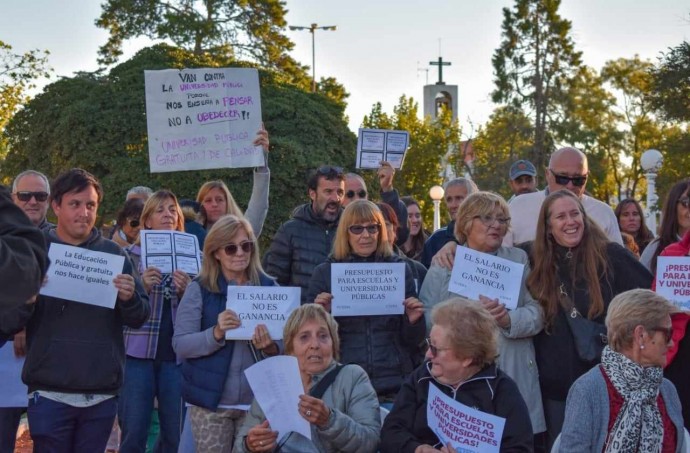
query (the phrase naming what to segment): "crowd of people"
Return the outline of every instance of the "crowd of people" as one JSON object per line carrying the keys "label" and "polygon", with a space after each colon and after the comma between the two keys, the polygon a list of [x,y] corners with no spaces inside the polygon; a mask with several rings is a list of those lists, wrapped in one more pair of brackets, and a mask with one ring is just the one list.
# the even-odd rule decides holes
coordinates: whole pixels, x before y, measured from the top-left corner
{"label": "crowd of people", "polygon": [[[514,194],[508,201],[462,177],[446,181],[444,200],[450,218],[446,226],[430,234],[423,226],[420,203],[394,189],[395,168],[383,161],[377,172],[379,188],[375,197],[361,176],[327,164],[314,169],[305,185],[308,198],[277,231],[263,257],[258,243],[269,209],[268,134],[262,127],[253,143],[264,148],[266,164],[253,172],[253,190],[244,213],[223,180],[204,183],[195,198],[180,200],[172,191],[136,186],[128,192],[109,240],[95,226],[103,189],[96,176],[75,168],[52,179],[32,169],[17,175],[10,190],[0,189],[0,343],[25,359],[21,378],[28,388],[26,407],[0,407],[0,453],[12,452],[19,421],[25,412],[36,452],[146,452],[148,447],[160,452],[453,452],[466,450],[443,439],[426,418],[431,388],[468,407],[506,420],[497,447],[506,452],[688,451],[690,335],[686,335],[690,314],[654,292],[658,256],[690,257],[690,179],[676,182],[665,201],[658,235],[646,228],[641,204],[633,199],[622,200],[615,209],[587,194],[588,164],[586,155],[571,146],[554,151],[545,170],[546,186],[539,191],[536,168],[526,159],[513,163],[507,181]],[[111,282],[117,293],[114,309],[41,294],[52,243],[125,257],[123,269]],[[340,316],[334,313],[333,268],[343,264],[403,265],[401,314]],[[297,433],[276,433],[253,393],[244,371],[259,361],[283,354],[296,357],[303,389],[295,415],[309,423],[311,439]],[[251,340],[226,340],[226,333],[243,324],[237,312],[226,308],[228,286],[272,287],[277,285],[301,288],[301,304],[286,320],[282,339],[273,339],[263,323],[254,328]],[[455,259],[459,248],[524,266],[514,308],[487,294],[470,299],[454,292],[451,280],[461,261]],[[143,265],[141,230],[188,232],[197,236],[203,262],[197,276]],[[46,221],[50,206],[57,223]]]}

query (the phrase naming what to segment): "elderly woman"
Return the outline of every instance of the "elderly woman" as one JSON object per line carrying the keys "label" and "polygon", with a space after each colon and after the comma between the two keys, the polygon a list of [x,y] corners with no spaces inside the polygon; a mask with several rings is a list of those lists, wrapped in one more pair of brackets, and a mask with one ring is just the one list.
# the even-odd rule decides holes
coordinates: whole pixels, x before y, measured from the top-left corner
{"label": "elderly woman", "polygon": [[[421,359],[421,346],[424,340],[425,327],[422,303],[417,300],[411,270],[405,264],[405,300],[400,302],[404,307],[404,315],[362,316],[348,316],[338,317],[340,339],[340,353],[343,363],[354,363],[360,365],[367,372],[382,403],[388,404],[392,402],[405,376],[412,372]],[[378,207],[372,201],[358,200],[349,204],[341,215],[334,241],[333,255],[315,269],[309,288],[306,300],[324,306],[329,313],[332,299],[331,288],[331,264],[336,263],[399,263],[403,260],[392,252],[384,219]]]}
{"label": "elderly woman", "polygon": [[686,178],[676,183],[669,192],[666,198],[662,212],[658,237],[649,243],[640,257],[640,261],[652,274],[656,274],[656,264],[658,256],[667,246],[680,240],[686,232],[690,231],[690,178]]}
{"label": "elderly woman", "polygon": [[[408,237],[401,247],[406,256],[417,261],[421,260],[421,256],[423,251],[425,241],[428,239],[429,235],[424,229],[419,203],[413,197],[407,196],[400,199],[406,205],[408,215],[407,220],[409,227],[409,233]],[[406,219],[398,219],[401,222]]]}
{"label": "elderly woman", "polygon": [[559,452],[685,452],[684,433],[681,405],[675,387],[663,377],[663,368],[666,364],[667,349],[674,343],[671,338],[672,330],[670,314],[676,309],[669,301],[651,291],[639,289],[618,294],[611,302],[606,317],[609,343],[603,350],[601,363],[576,380],[567,397],[566,416],[561,435]]}
{"label": "elderly woman", "polygon": [[654,238],[654,234],[649,230],[644,221],[644,213],[638,201],[632,198],[628,198],[621,201],[616,208],[614,212],[618,221],[621,233],[627,233],[633,237],[640,253],[642,253],[646,247]]}
{"label": "elderly woman", "polygon": [[[522,277],[518,305],[514,310],[508,310],[496,300],[480,296],[480,302],[493,316],[500,328],[498,366],[512,378],[517,384],[530,412],[531,423],[535,433],[543,432],[546,428],[544,418],[532,337],[542,330],[542,315],[540,306],[531,296],[526,286],[526,279],[530,272],[527,254],[521,249],[501,245],[510,225],[509,208],[504,199],[497,194],[481,191],[469,195],[460,206],[455,218],[455,236],[461,246],[526,265]],[[452,270],[433,263],[428,272],[420,293],[420,298],[427,307],[435,305],[442,301],[454,296],[449,289]]]}
{"label": "elderly woman", "polygon": [[[263,146],[265,166],[255,168],[253,175],[253,188],[246,212],[244,216],[248,219],[257,237],[260,236],[268,210],[268,200],[270,176],[270,171],[268,167],[268,157],[269,141],[268,134],[262,125],[261,130],[259,130],[253,143],[256,146]],[[229,214],[240,216],[244,215],[235,201],[227,185],[221,180],[207,182],[202,185],[198,192],[196,201],[201,205],[199,218],[200,222],[208,231],[220,217]]]}
{"label": "elderly woman", "polygon": [[434,386],[444,394],[465,405],[506,419],[500,446],[501,452],[533,452],[532,426],[526,405],[514,381],[496,365],[495,360],[498,353],[498,333],[494,317],[480,302],[461,298],[452,298],[433,307],[431,316],[433,323],[427,343],[426,361],[406,379],[382,428],[380,450],[384,453],[427,453],[447,451],[427,423],[427,399],[430,386]]}
{"label": "elderly woman", "polygon": [[135,243],[138,239],[139,235],[139,231],[141,227],[140,218],[144,205],[144,201],[139,198],[132,198],[127,200],[117,216],[116,223],[116,227],[113,235],[112,240],[122,247],[127,247]]}
{"label": "elderly woman", "polygon": [[599,355],[603,345],[602,337],[605,333],[604,319],[610,302],[616,294],[635,288],[650,288],[653,277],[630,252],[617,243],[609,242],[605,234],[588,216],[578,198],[566,189],[548,195],[541,206],[535,240],[524,245],[529,251],[532,268],[527,280],[528,289],[543,308],[545,329],[534,338],[540,383],[550,445],[561,430],[568,390],[574,381],[599,361]]}
{"label": "elderly woman", "polygon": [[[126,249],[140,275],[143,285],[149,296],[151,311],[150,319],[140,329],[124,328],[126,354],[125,377],[118,404],[118,417],[122,431],[121,451],[145,451],[154,399],[158,401],[158,414],[160,422],[160,442],[164,451],[176,451],[179,442],[181,419],[181,376],[172,345],[175,317],[179,302],[192,279],[184,272],[178,269],[171,274],[163,274],[157,267],[142,268],[140,241]],[[176,197],[169,190],[160,190],[153,194],[146,202],[139,220],[142,228],[153,230],[171,230],[184,232],[184,219]]]}
{"label": "elderly woman", "polygon": [[[297,358],[304,391],[298,406],[299,415],[311,424],[311,441],[298,434],[291,433],[278,440],[276,432],[272,431],[260,406],[254,401],[235,442],[234,452],[274,452],[279,444],[281,452],[345,452],[360,453],[375,452],[379,441],[380,423],[379,407],[376,394],[365,371],[357,365],[341,365],[337,362],[339,345],[338,326],[332,316],[317,304],[306,304],[294,311],[286,322],[283,338],[286,353]],[[326,386],[318,384],[322,381],[331,383]]]}
{"label": "elderly woman", "polygon": [[274,281],[264,274],[260,262],[256,239],[248,221],[229,214],[219,219],[210,230],[205,242],[203,266],[198,278],[189,285],[178,310],[173,345],[178,357],[184,360],[182,366],[184,400],[190,404],[189,413],[197,451],[231,452],[235,434],[239,429],[253,396],[243,371],[254,363],[259,354],[274,355],[279,352],[277,344],[271,339],[266,326],[261,324],[256,327],[251,342],[225,340],[226,332],[240,326],[241,322],[234,310],[226,310],[227,289],[229,285],[274,286]]}

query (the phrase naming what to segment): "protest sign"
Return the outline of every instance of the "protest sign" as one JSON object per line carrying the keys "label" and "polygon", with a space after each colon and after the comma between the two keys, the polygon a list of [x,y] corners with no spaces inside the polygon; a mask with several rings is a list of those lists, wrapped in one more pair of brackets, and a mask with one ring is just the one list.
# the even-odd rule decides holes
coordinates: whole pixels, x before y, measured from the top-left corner
{"label": "protest sign", "polygon": [[13,342],[9,341],[4,346],[0,347],[0,376],[2,376],[2,385],[0,385],[0,408],[9,407],[27,407],[28,403],[28,387],[22,382],[21,375],[23,366],[25,361],[24,357],[19,358],[15,356]]}
{"label": "protest sign", "polygon": [[201,267],[201,256],[197,237],[192,234],[168,230],[140,230],[141,260],[143,268],[155,267],[163,274],[170,274],[178,269],[183,271],[190,275],[198,275]]}
{"label": "protest sign", "polygon": [[467,406],[442,393],[434,384],[430,382],[427,404],[427,420],[429,428],[433,431],[444,445],[451,444],[458,453],[499,453],[501,441],[505,423],[505,419]]}
{"label": "protest sign", "polygon": [[518,304],[525,264],[518,263],[502,258],[470,249],[466,247],[457,246],[454,264],[449,285],[449,291],[470,299],[478,300],[480,295],[499,300],[509,309],[515,309]]}
{"label": "protest sign", "polygon": [[271,429],[278,432],[278,444],[287,433],[296,432],[311,440],[311,432],[309,422],[298,413],[299,394],[305,394],[300,375],[297,358],[293,356],[282,355],[267,358],[247,368],[244,372],[255,397],[270,424]]}
{"label": "protest sign", "polygon": [[114,308],[117,297],[118,289],[114,286],[113,279],[123,271],[125,257],[57,243],[51,243],[49,251],[50,264],[47,274],[47,282],[40,290],[39,294],[108,308]]}
{"label": "protest sign", "polygon": [[151,173],[191,170],[238,167],[254,167],[264,165],[263,149],[252,144],[261,126],[261,106],[258,73],[257,69],[241,68],[200,68],[196,69],[145,71],[145,87],[150,169]]}
{"label": "protest sign", "polygon": [[690,258],[686,256],[684,257],[671,257],[659,256],[657,262],[656,288],[656,292],[669,300],[679,307],[690,311]]}
{"label": "protest sign", "polygon": [[403,303],[405,299],[405,263],[332,263],[331,268],[331,293],[333,297],[331,305],[331,312],[333,316],[398,315],[405,313]]}
{"label": "protest sign", "polygon": [[356,168],[371,169],[379,169],[381,161],[388,161],[393,167],[398,169],[402,168],[405,153],[409,145],[409,133],[404,131],[359,128],[356,163]]}
{"label": "protest sign", "polygon": [[272,340],[279,340],[283,338],[283,329],[286,321],[292,311],[300,306],[301,287],[227,286],[227,303],[226,308],[235,312],[241,321],[241,325],[237,328],[226,331],[226,339],[235,340],[252,340],[256,325],[265,324]]}

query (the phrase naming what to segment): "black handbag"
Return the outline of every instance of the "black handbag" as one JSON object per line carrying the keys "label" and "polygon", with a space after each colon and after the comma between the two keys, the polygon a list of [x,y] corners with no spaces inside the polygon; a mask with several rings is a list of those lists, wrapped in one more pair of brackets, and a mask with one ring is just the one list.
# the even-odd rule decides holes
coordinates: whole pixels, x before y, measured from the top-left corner
{"label": "black handbag", "polygon": [[566,310],[565,316],[571,331],[577,354],[582,361],[593,364],[600,362],[603,349],[608,343],[607,330],[605,325],[590,320],[586,318],[579,312],[561,285],[560,296],[562,305]]}

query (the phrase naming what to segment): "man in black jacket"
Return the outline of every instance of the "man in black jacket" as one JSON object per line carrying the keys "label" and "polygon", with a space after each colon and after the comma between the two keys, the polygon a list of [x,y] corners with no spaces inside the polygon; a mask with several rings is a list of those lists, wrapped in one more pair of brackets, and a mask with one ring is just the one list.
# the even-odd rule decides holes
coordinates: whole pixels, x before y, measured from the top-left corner
{"label": "man in black jacket", "polygon": [[281,225],[264,257],[263,266],[267,273],[275,278],[281,286],[301,286],[301,302],[305,303],[311,276],[315,267],[325,261],[331,251],[342,208],[342,202],[345,190],[344,175],[341,168],[329,166],[321,166],[308,179],[308,192],[311,202],[298,207],[293,211],[293,218]]}
{"label": "man in black jacket", "polygon": [[[31,311],[27,326],[27,340],[28,352],[21,379],[29,386],[29,400],[28,415],[35,451],[104,451],[116,415],[117,395],[122,383],[124,362],[123,326],[140,327],[149,316],[148,299],[140,282],[134,280],[130,259],[125,259],[124,270],[111,281],[118,292],[114,309],[47,296],[40,295],[33,306],[28,306]],[[49,244],[55,243],[124,256],[122,249],[113,242],[103,238],[94,226],[98,207],[102,197],[102,187],[94,176],[82,169],[73,169],[59,176],[53,183],[51,205],[58,219],[56,227],[45,232]]]}

